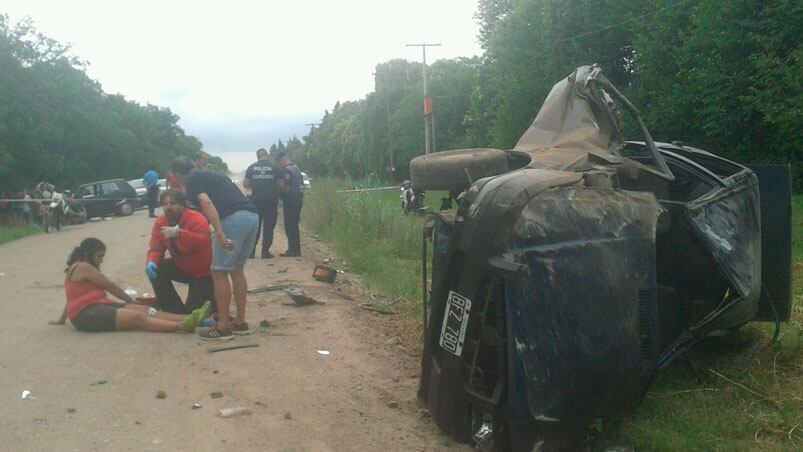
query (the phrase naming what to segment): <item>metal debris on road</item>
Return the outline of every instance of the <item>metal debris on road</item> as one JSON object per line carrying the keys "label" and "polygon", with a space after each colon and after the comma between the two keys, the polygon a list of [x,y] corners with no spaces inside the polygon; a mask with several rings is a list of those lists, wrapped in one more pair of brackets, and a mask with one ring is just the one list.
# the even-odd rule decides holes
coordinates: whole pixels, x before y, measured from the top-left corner
{"label": "metal debris on road", "polygon": [[199,403],[194,403],[192,406],[192,408],[193,410],[202,408],[202,405],[198,404]]}
{"label": "metal debris on road", "polygon": [[308,306],[316,304],[324,304],[308,296],[301,289],[294,287],[283,290],[290,296],[294,303],[282,303],[283,305],[296,306]]}
{"label": "metal debris on road", "polygon": [[328,350],[324,349],[318,349],[317,352],[319,355],[326,356],[330,355],[330,353]]}
{"label": "metal debris on road", "polygon": [[33,398],[31,391],[27,390],[23,390],[21,396],[21,400],[28,400]]}
{"label": "metal debris on road", "polygon": [[101,380],[89,384],[89,386],[93,386],[102,385],[108,383],[108,380]]}
{"label": "metal debris on road", "polygon": [[348,300],[353,301],[356,300],[352,297],[348,295],[341,292],[340,293],[340,288],[336,288],[334,289],[329,291],[330,293],[339,297]]}
{"label": "metal debris on road", "polygon": [[274,285],[268,285],[261,287],[249,289],[247,292],[250,294],[254,294],[266,292],[284,290],[292,286],[289,284],[276,284]]}
{"label": "metal debris on road", "polygon": [[385,315],[395,315],[397,312],[393,309],[389,307],[373,303],[362,303],[358,306],[362,309],[369,311],[374,312]]}
{"label": "metal debris on road", "polygon": [[230,350],[258,347],[260,345],[255,343],[245,344],[231,346],[215,347],[208,348],[207,350],[209,353],[213,353]]}

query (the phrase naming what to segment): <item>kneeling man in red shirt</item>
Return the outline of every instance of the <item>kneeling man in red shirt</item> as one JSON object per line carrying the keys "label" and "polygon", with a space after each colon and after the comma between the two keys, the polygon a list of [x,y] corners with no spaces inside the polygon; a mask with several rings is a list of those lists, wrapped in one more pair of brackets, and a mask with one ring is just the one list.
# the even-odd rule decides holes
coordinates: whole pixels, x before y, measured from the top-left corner
{"label": "kneeling man in red shirt", "polygon": [[[162,195],[163,215],[157,218],[152,229],[146,263],[146,273],[151,282],[160,307],[163,311],[182,314],[189,313],[201,306],[208,300],[213,300],[213,288],[210,271],[212,254],[209,222],[203,214],[188,208],[185,194],[177,190],[169,190]],[[189,290],[185,306],[173,285],[173,281],[189,284]],[[169,251],[170,257],[165,258],[165,251]]]}

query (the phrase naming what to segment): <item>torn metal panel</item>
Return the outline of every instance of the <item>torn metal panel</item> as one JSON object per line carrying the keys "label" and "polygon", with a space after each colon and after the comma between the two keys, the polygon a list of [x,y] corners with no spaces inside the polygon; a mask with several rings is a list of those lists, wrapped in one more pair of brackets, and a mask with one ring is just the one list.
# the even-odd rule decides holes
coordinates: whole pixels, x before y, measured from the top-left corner
{"label": "torn metal panel", "polygon": [[601,75],[601,70],[594,66],[583,66],[574,73],[554,86],[544,102],[535,119],[516,144],[513,150],[529,152],[553,148],[560,149],[580,150],[601,156],[609,155],[609,144],[614,127],[599,110],[595,102],[589,102],[588,83]]}
{"label": "torn metal panel", "polygon": [[761,281],[761,245],[758,182],[757,178],[751,171],[746,171],[737,179],[732,180],[731,187],[714,191],[705,197],[688,204],[689,214],[700,237],[714,255],[719,266],[738,293],[740,297],[756,301],[760,295]]}

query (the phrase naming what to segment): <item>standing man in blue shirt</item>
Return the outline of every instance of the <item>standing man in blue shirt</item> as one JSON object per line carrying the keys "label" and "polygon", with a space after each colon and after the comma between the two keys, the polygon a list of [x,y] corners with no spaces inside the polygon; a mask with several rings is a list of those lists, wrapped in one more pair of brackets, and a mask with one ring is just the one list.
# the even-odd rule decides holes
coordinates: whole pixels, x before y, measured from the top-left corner
{"label": "standing man in blue shirt", "polygon": [[[269,158],[269,152],[261,147],[256,153],[258,160],[247,168],[243,181],[243,187],[252,189],[251,200],[259,210],[259,224],[257,238],[259,234],[259,227],[263,228],[263,233],[261,251],[261,259],[267,259],[275,257],[270,252],[270,248],[273,242],[273,235],[278,213],[278,205],[280,185],[284,183],[284,169]],[[255,257],[256,241],[250,257]]]}
{"label": "standing man in blue shirt", "polygon": [[155,211],[158,195],[159,194],[158,175],[153,166],[149,166],[143,177],[143,185],[147,188],[147,193],[146,197],[149,211],[149,218],[156,218]]}
{"label": "standing man in blue shirt", "polygon": [[276,157],[276,161],[284,168],[284,184],[281,196],[283,206],[284,226],[288,244],[288,250],[279,255],[283,257],[297,257],[301,256],[300,234],[299,229],[300,214],[303,202],[303,193],[301,189],[303,182],[300,169],[290,159],[286,151],[279,151]]}
{"label": "standing man in blue shirt", "polygon": [[[253,248],[256,239],[258,222],[257,209],[228,177],[215,172],[198,170],[189,158],[180,157],[173,161],[171,168],[179,184],[186,188],[188,206],[202,212],[213,227],[211,272],[215,297],[219,314],[219,320],[215,328],[199,332],[202,340],[228,340],[233,338],[233,334],[250,334],[249,327],[245,320],[247,282],[244,272],[244,266]],[[229,314],[232,294],[235,300],[236,312],[234,321],[230,323]]]}

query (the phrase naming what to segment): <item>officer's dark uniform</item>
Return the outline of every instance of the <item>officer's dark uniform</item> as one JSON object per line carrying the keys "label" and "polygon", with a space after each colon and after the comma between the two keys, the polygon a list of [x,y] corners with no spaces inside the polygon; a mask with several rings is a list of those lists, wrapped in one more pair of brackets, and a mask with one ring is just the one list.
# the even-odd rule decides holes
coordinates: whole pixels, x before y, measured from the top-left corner
{"label": "officer's dark uniform", "polygon": [[300,216],[303,200],[303,195],[301,188],[303,183],[300,169],[293,163],[291,163],[284,168],[284,179],[288,190],[281,195],[283,206],[284,225],[288,243],[288,250],[282,255],[291,256],[300,256],[301,252],[299,226]]}
{"label": "officer's dark uniform", "polygon": [[[261,251],[261,258],[271,257],[269,250],[273,241],[273,234],[277,219],[279,194],[278,189],[278,180],[283,177],[284,169],[271,159],[259,160],[248,167],[245,174],[245,178],[250,180],[252,192],[251,199],[258,209],[260,228],[264,226]],[[252,254],[256,252],[256,242]],[[259,236],[259,228],[256,235]]]}

